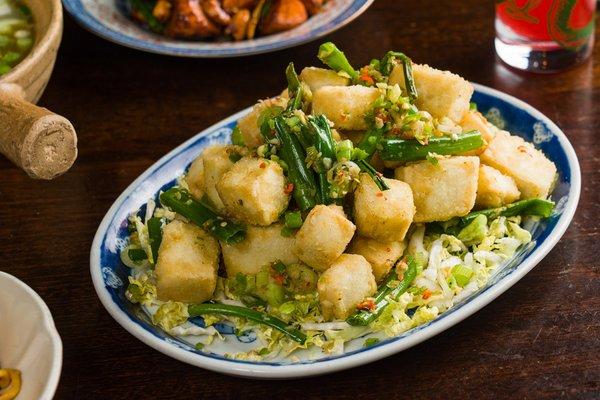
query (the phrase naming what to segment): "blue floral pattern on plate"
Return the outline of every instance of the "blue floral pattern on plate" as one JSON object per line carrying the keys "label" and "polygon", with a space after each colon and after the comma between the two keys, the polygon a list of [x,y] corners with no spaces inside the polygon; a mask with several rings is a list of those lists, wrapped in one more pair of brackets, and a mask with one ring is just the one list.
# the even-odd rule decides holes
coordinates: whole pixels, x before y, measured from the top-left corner
{"label": "blue floral pattern on plate", "polygon": [[320,38],[348,24],[366,10],[374,0],[330,0],[321,13],[317,14],[301,25],[291,30],[250,40],[236,42],[230,41],[184,41],[172,39],[152,33],[132,21],[124,12],[123,0],[63,0],[64,7],[82,26],[94,33],[108,40],[129,47],[149,52],[176,56],[209,58],[236,57],[270,52],[295,46]]}
{"label": "blue floral pattern on plate", "polygon": [[[580,186],[580,174],[578,161],[572,147],[560,129],[538,111],[517,99],[477,84],[473,100],[481,112],[509,131],[535,143],[557,166],[559,177],[551,198],[558,203],[554,213],[550,218],[530,226],[534,242],[522,249],[503,267],[496,272],[487,285],[434,320],[404,333],[397,337],[386,339],[368,348],[363,348],[364,339],[357,339],[348,345],[344,354],[333,356],[312,353],[296,358],[277,358],[266,361],[243,361],[231,359],[231,354],[248,350],[256,338],[247,332],[239,336],[231,335],[217,345],[199,350],[195,349],[188,338],[171,336],[153,325],[143,311],[126,300],[122,283],[127,281],[129,269],[120,262],[119,251],[127,235],[127,216],[134,211],[142,212],[147,201],[176,183],[175,178],[181,175],[202,150],[211,144],[227,142],[237,120],[250,110],[244,110],[198,134],[161,159],[132,184],[117,200],[107,214],[96,234],[91,254],[91,271],[95,287],[102,302],[115,319],[130,332],[151,346],[179,360],[221,372],[245,376],[272,378],[284,378],[322,374],[366,363],[395,353],[420,342],[452,326],[487,304],[519,280],[545,256],[562,236],[572,218],[579,198]],[[227,334],[225,327],[221,327],[222,332]]]}

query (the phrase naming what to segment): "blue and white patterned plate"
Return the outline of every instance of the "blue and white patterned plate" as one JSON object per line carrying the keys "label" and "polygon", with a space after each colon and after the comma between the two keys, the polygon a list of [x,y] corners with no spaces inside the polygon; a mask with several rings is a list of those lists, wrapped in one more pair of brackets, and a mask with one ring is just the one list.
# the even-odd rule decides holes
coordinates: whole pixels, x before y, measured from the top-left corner
{"label": "blue and white patterned plate", "polygon": [[124,296],[125,284],[130,270],[120,262],[119,251],[127,236],[127,218],[129,214],[143,209],[146,202],[160,191],[175,184],[175,177],[180,176],[199,153],[209,144],[226,142],[237,120],[251,109],[246,109],[205,130],[172,151],[151,167],[129,186],[108,211],[97,232],[91,250],[91,273],[98,296],[111,315],[129,332],[150,346],[172,357],[187,363],[227,374],[258,378],[294,378],[328,373],[368,363],[407,349],[451,327],[486,305],[518,281],[548,253],[563,235],[573,217],[580,195],[580,169],[576,154],[562,131],[544,115],[527,104],[513,97],[483,86],[475,85],[476,89],[473,99],[484,114],[495,123],[535,144],[556,164],[559,173],[558,184],[552,195],[557,204],[554,216],[531,226],[534,243],[520,250],[508,264],[500,268],[487,285],[431,322],[408,331],[397,337],[383,340],[376,345],[364,349],[364,338],[354,340],[345,347],[344,354],[335,356],[306,352],[294,358],[279,358],[256,362],[229,359],[226,355],[249,350],[256,338],[252,333],[236,337],[230,327],[223,325],[218,327],[226,341],[216,340],[202,351],[194,349],[194,341],[188,337],[174,337],[152,325],[143,310],[129,303]]}
{"label": "blue and white patterned plate", "polygon": [[152,33],[131,20],[124,12],[123,0],[63,0],[64,6],[81,25],[92,32],[110,41],[140,50],[154,53],[186,57],[211,58],[236,57],[270,52],[295,46],[320,38],[348,24],[360,15],[371,5],[374,0],[331,0],[324,6],[323,11],[296,28],[288,31],[276,34],[239,42],[223,41],[219,42],[203,41],[185,41],[172,39]]}

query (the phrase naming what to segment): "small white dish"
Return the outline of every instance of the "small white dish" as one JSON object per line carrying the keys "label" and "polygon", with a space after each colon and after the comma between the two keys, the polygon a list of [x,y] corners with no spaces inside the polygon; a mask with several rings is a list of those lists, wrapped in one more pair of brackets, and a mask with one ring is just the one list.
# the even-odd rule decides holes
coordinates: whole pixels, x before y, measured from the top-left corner
{"label": "small white dish", "polygon": [[5,272],[0,272],[0,367],[21,370],[22,387],[17,399],[52,400],[60,378],[62,364],[62,343],[49,309],[37,293],[23,282]]}

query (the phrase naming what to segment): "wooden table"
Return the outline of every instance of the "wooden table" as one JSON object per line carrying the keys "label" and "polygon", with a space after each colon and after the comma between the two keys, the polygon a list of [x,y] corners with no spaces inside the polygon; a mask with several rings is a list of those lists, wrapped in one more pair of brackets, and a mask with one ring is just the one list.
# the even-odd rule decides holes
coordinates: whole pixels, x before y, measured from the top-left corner
{"label": "wooden table", "polygon": [[493,1],[467,0],[452,3],[435,0],[408,1],[378,0],[363,16],[331,37],[358,65],[391,49],[402,49],[416,61],[456,72],[470,80],[494,87],[527,101],[554,120],[567,133],[579,156],[584,180],[579,208],[572,225],[555,249],[528,275],[496,301],[457,326],[412,349],[367,366],[327,376],[303,380],[268,382],[232,378],[183,364],[157,352],[131,336],[113,320],[98,301],[89,276],[89,249],[99,222],[118,194],[153,162],[192,135],[253,102],[279,92],[284,85],[283,69],[290,59],[299,67],[314,64],[318,42],[269,55],[227,60],[192,60],[151,55],[111,44],[82,30],[67,16],[65,36],[54,75],[40,104],[68,117],[78,130],[80,156],[72,171],[52,182],[32,181],[5,160],[0,158],[0,268],[24,280],[43,297],[51,309],[64,344],[64,366],[56,399],[319,398],[490,398],[600,398],[600,233],[598,221],[600,210],[600,154],[598,145],[600,125],[600,58],[598,51],[590,62],[561,74],[544,76],[515,73],[496,60],[493,48]]}

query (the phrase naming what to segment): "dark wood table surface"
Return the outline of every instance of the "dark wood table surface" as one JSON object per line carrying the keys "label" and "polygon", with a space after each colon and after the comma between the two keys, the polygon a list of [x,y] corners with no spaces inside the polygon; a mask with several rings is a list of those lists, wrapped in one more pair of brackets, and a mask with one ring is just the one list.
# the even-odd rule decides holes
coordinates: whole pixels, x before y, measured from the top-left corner
{"label": "dark wood table surface", "polygon": [[329,37],[348,53],[355,64],[364,63],[390,49],[401,49],[418,61],[458,73],[466,78],[515,95],[542,111],[563,129],[575,147],[581,165],[583,185],[578,211],[567,233],[546,258],[521,281],[487,307],[451,329],[407,351],[369,365],[321,377],[291,381],[257,381],[229,377],[186,365],[155,351],[126,332],[108,315],[96,296],[89,273],[89,251],[95,231],[112,202],[131,181],[164,154],[194,134],[256,101],[279,92],[284,85],[283,68],[292,59],[299,68],[316,63],[317,42],[272,54],[239,59],[213,60],[180,59],[142,53],[109,43],[80,28],[67,15],[64,39],[54,74],[40,104],[68,117],[78,130],[80,155],[72,171],[52,182],[32,181],[8,162],[0,158],[0,269],[21,278],[41,295],[50,307],[64,345],[64,364],[56,399],[321,398],[515,398],[600,398],[600,233],[598,219],[600,212],[600,150],[600,57],[598,46],[590,62],[557,75],[532,75],[513,72],[496,59],[493,48],[493,1],[465,0],[459,2],[379,0],[353,23]]}

